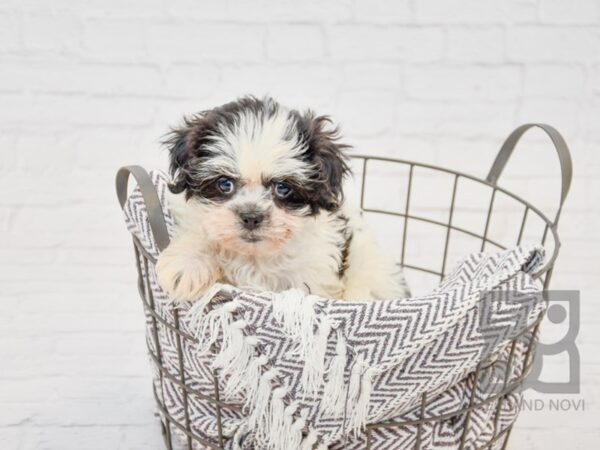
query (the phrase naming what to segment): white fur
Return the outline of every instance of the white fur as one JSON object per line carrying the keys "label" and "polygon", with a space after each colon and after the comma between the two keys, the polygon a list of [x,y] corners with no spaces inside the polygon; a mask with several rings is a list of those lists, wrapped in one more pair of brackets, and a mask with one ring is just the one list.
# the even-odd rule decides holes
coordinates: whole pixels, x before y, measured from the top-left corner
{"label": "white fur", "polygon": [[[295,175],[296,179],[308,178],[315,168],[298,157],[306,148],[289,128],[295,125],[288,120],[288,110],[282,108],[270,118],[242,112],[232,129],[223,127],[219,135],[212,137],[211,150],[215,156],[192,170],[200,178],[216,171],[233,176],[242,181],[234,196],[224,203],[208,202],[192,197],[187,201],[183,194],[169,196],[168,202],[178,225],[177,234],[158,259],[157,270],[160,283],[176,300],[196,300],[215,282],[224,282],[243,288],[278,291],[294,288],[329,298],[365,300],[408,296],[408,292],[402,275],[388,256],[377,247],[373,236],[357,212],[344,205],[336,212],[321,210],[316,215],[308,215],[309,207],[294,211],[280,209],[273,200],[271,190],[263,185],[263,180]],[[244,241],[236,210],[249,205],[267,212],[268,221],[252,234],[260,239],[255,242]],[[347,256],[347,268],[341,277],[342,253],[349,231],[352,235]]]}
{"label": "white fur", "polygon": [[364,300],[403,297],[409,295],[402,274],[384,251],[377,246],[373,235],[357,212],[346,212],[353,235],[348,254],[348,268],[341,280],[338,275],[340,260],[331,256],[339,254],[339,247],[343,244],[341,230],[343,223],[336,219],[337,214],[324,212],[308,220],[303,229],[281,247],[277,254],[239,254],[223,248],[218,243],[209,241],[202,225],[202,220],[210,220],[210,216],[204,216],[192,202],[184,200],[181,195],[171,195],[169,203],[179,225],[179,232],[160,256],[156,267],[161,284],[176,300],[195,300],[212,284],[221,281],[243,288],[252,288],[277,292],[292,288],[302,289],[306,292],[330,298],[353,300]]}

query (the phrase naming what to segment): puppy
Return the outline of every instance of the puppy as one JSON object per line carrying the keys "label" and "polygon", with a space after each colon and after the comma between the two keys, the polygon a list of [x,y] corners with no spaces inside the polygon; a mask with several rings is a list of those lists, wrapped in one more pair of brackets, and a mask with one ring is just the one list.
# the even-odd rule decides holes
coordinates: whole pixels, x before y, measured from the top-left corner
{"label": "puppy", "polygon": [[243,288],[276,291],[296,288],[328,298],[358,300],[406,297],[409,293],[400,269],[376,246],[375,239],[363,222],[358,211],[352,211],[344,202],[342,184],[349,171],[344,150],[348,147],[338,141],[339,133],[327,117],[285,108],[270,98],[246,97],[185,119],[183,126],[173,130],[166,142],[170,153],[171,191],[168,202],[178,225],[177,234],[160,256],[156,266],[159,282],[175,300],[197,300],[214,282],[224,282]]}

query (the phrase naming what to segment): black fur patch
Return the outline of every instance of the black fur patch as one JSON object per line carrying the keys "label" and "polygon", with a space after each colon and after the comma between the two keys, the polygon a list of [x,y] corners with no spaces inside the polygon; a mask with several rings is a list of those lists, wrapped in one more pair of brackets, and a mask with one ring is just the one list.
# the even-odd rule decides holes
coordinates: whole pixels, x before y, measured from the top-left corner
{"label": "black fur patch", "polygon": [[224,200],[222,194],[216,187],[216,180],[223,174],[215,174],[214,178],[202,179],[193,176],[193,165],[201,165],[208,159],[216,155],[210,151],[211,137],[219,135],[221,127],[233,128],[243,111],[249,111],[258,116],[272,117],[280,107],[274,102],[264,101],[251,97],[245,97],[213,109],[204,111],[190,117],[185,117],[183,126],[173,129],[162,143],[170,150],[170,171],[174,181],[169,187],[173,193],[180,193],[185,191],[187,199],[194,195],[213,200]]}
{"label": "black fur patch", "polygon": [[[170,188],[173,193],[185,192],[187,198],[195,196],[213,201],[226,201],[228,197],[223,195],[216,185],[218,179],[222,174],[202,178],[198,177],[193,168],[199,167],[209,159],[215,156],[210,146],[212,137],[220,135],[223,127],[233,129],[242,113],[249,113],[261,118],[267,119],[277,114],[281,108],[279,104],[270,98],[259,99],[249,96],[184,119],[183,126],[173,129],[164,142],[170,153],[170,170],[173,180]],[[336,211],[343,201],[342,183],[345,176],[350,172],[344,150],[349,146],[339,143],[339,132],[327,116],[317,116],[311,111],[301,113],[295,110],[289,110],[289,118],[292,124],[286,138],[297,140],[306,148],[299,157],[314,169],[307,182],[300,182],[293,177],[283,180],[265,180],[266,185],[271,185],[277,181],[285,181],[292,186],[293,192],[287,199],[274,199],[280,207],[295,210],[308,208],[309,214],[314,215],[321,210]]]}
{"label": "black fur patch", "polygon": [[338,209],[343,200],[343,180],[350,172],[345,151],[349,146],[339,142],[339,129],[333,126],[330,118],[326,116],[316,116],[311,110],[301,114],[295,110],[290,112],[297,125],[297,131],[307,148],[301,158],[315,168],[308,184],[309,203],[314,214],[321,210],[334,211]]}
{"label": "black fur patch", "polygon": [[344,242],[340,249],[340,262],[338,270],[338,275],[340,279],[344,276],[349,266],[348,258],[349,258],[350,247],[353,237],[352,230],[348,226],[349,219],[343,215],[338,216],[338,220],[343,221],[344,227],[342,230],[342,234],[344,238]]}

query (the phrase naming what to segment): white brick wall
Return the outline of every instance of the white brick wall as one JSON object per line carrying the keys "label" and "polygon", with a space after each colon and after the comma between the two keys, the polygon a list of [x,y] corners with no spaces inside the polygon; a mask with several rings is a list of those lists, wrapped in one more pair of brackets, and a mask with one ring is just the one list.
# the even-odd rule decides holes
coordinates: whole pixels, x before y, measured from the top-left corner
{"label": "white brick wall", "polygon": [[[140,307],[134,284],[133,260],[112,187],[115,169],[128,162],[163,168],[167,159],[158,144],[160,136],[184,114],[204,109],[245,93],[270,94],[295,107],[310,106],[339,120],[349,141],[362,153],[377,153],[440,164],[484,176],[503,137],[520,122],[547,121],[563,132],[572,149],[576,176],[560,227],[563,245],[553,287],[582,290],[582,326],[578,342],[581,354],[583,412],[524,412],[509,448],[538,450],[594,448],[600,441],[598,414],[600,363],[596,350],[600,341],[599,266],[596,255],[600,249],[600,0],[308,0],[300,2],[289,0],[92,0],[86,1],[0,0],[0,293],[0,448],[10,450],[161,449],[161,437],[154,421]],[[558,197],[558,163],[546,140],[529,136],[510,163],[503,182],[550,212]],[[440,214],[437,196],[422,198],[430,214]],[[428,252],[428,242],[414,242],[419,258]],[[464,207],[462,220],[469,222],[478,211]]]}

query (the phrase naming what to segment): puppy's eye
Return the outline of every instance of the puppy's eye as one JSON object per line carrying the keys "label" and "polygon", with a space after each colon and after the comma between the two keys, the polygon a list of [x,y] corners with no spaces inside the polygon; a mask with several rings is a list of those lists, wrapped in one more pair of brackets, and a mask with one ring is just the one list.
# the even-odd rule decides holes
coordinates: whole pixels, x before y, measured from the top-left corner
{"label": "puppy's eye", "polygon": [[235,184],[233,180],[226,178],[220,178],[217,182],[217,186],[220,191],[225,194],[229,194],[233,192],[235,188]]}
{"label": "puppy's eye", "polygon": [[276,196],[282,199],[286,198],[292,193],[292,189],[287,183],[283,182],[276,182],[274,185],[274,189]]}

